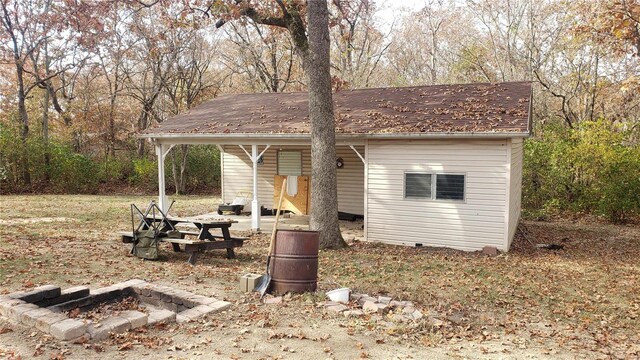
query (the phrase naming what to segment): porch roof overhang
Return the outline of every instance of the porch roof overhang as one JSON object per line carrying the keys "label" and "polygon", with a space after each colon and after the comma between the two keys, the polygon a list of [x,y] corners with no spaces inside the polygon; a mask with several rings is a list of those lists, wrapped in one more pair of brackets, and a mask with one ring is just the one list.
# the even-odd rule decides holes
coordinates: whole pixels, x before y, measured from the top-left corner
{"label": "porch roof overhang", "polygon": [[[249,134],[209,134],[155,133],[137,135],[163,144],[206,144],[229,145],[249,144],[292,145],[310,145],[310,134],[263,134],[259,133]],[[368,140],[402,140],[449,139],[453,138],[462,139],[478,138],[491,139],[522,138],[528,137],[531,133],[527,132],[496,132],[492,133],[482,132],[463,132],[411,133],[398,134],[394,133],[386,134],[336,134],[336,145],[362,145]]]}

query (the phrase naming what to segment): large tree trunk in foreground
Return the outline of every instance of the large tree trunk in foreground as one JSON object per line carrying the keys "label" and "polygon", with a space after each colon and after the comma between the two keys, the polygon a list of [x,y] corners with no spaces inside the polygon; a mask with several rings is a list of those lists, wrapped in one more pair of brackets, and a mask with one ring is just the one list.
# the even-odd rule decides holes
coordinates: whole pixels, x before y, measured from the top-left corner
{"label": "large tree trunk in foreground", "polygon": [[346,246],[340,231],[338,217],[337,186],[335,138],[335,129],[330,71],[330,41],[328,25],[328,11],[326,1],[308,1],[308,24],[309,50],[305,65],[309,89],[309,114],[311,126],[312,187],[310,228],[320,232],[320,248],[340,248]]}

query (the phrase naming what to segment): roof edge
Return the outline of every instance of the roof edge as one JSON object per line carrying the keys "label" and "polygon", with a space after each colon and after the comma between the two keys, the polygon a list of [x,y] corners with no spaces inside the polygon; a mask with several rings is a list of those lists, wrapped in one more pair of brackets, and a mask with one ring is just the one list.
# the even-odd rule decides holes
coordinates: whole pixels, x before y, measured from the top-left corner
{"label": "roof edge", "polygon": [[[523,138],[531,136],[528,130],[527,132],[438,132],[416,133],[389,133],[357,134],[336,133],[336,139],[419,139],[428,138],[430,139],[439,138]],[[309,139],[311,134],[305,133],[288,133],[278,134],[256,133],[227,133],[221,134],[217,133],[203,134],[182,134],[184,133],[152,134],[137,134],[136,138],[165,140],[174,139],[198,139],[203,140],[208,139],[212,140],[219,139],[229,140],[234,139]]]}

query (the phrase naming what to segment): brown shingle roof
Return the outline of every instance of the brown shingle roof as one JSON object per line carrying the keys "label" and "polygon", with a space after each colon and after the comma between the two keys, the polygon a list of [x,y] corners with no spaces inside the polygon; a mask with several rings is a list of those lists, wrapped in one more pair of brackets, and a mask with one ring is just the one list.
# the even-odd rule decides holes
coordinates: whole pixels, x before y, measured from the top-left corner
{"label": "brown shingle roof", "polygon": [[[342,91],[333,94],[337,134],[399,134],[434,133],[528,133],[530,104],[532,91],[530,82],[510,82],[493,84],[468,84],[366,89]],[[266,93],[220,96],[145,131],[145,137],[167,134],[308,134],[310,130],[308,115],[308,96],[306,92],[290,93]]]}

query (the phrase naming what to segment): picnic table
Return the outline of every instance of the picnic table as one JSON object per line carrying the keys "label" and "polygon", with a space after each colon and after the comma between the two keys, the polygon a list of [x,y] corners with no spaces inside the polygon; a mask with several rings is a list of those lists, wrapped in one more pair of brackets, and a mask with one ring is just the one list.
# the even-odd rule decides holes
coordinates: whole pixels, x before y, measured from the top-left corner
{"label": "picnic table", "polygon": [[[238,221],[227,219],[199,219],[172,217],[160,218],[149,215],[144,218],[143,230],[149,229],[154,222],[166,222],[161,226],[161,231],[166,232],[175,228],[180,235],[180,238],[168,237],[161,237],[160,241],[171,243],[174,251],[179,252],[183,251],[189,254],[188,263],[194,266],[199,253],[203,251],[215,249],[226,249],[227,253],[227,258],[235,258],[234,248],[243,246],[243,242],[248,239],[244,237],[232,237],[229,230],[232,224]],[[178,224],[183,225],[194,225],[198,231],[191,231],[176,229]],[[133,238],[133,233],[123,233],[123,241],[126,241],[125,236]],[[220,234],[218,235],[211,232],[214,229],[220,229]],[[195,236],[195,239],[186,239],[185,236]],[[184,251],[179,247],[184,245]]]}

